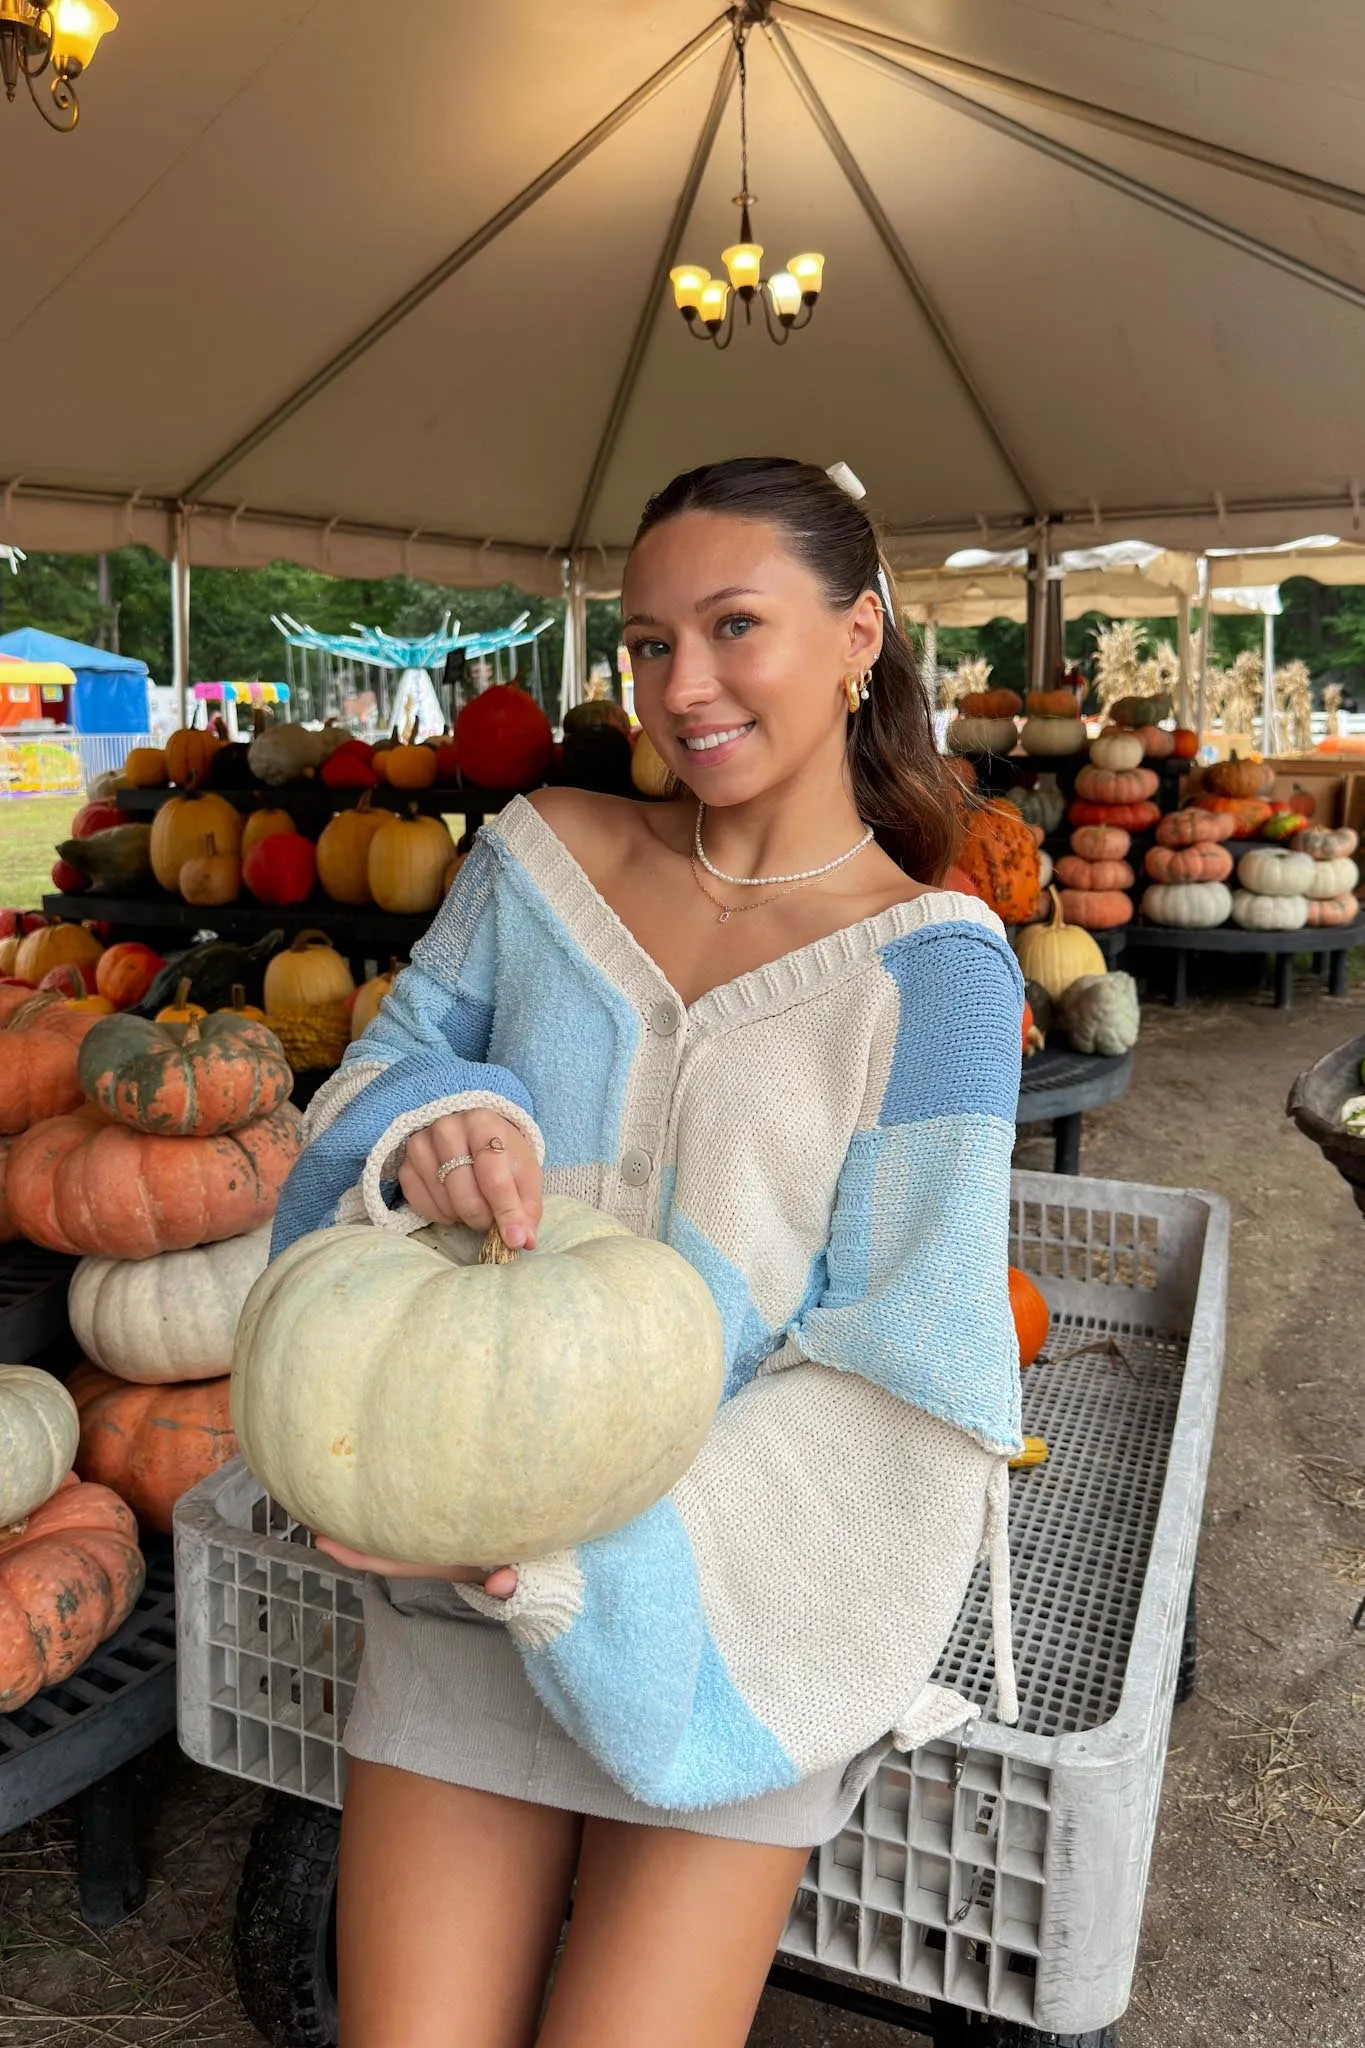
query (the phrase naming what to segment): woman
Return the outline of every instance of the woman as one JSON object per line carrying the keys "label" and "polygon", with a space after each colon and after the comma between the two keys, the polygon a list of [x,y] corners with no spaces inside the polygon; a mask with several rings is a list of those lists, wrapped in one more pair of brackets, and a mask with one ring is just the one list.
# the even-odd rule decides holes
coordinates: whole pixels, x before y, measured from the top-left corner
{"label": "woman", "polygon": [[[623,604],[641,721],[684,793],[657,807],[559,789],[514,802],[480,837],[451,898],[370,1029],[312,1109],[309,1146],[284,1192],[275,1245],[336,1219],[404,1229],[451,1218],[533,1248],[543,1187],[593,1202],[683,1252],[710,1284],[726,1331],[727,1395],[700,1455],[669,1497],[622,1531],[556,1557],[432,1571],[320,1546],[367,1571],[365,1657],[352,1719],[340,1873],[339,1968],[344,2048],[728,2048],[743,2041],[809,1849],[839,1831],[883,1754],[958,1727],[974,1710],[930,1678],[984,1544],[1004,1562],[1005,1457],[1019,1445],[1017,1355],[1006,1290],[1008,1186],[1023,990],[996,918],[979,902],[935,889],[954,850],[955,808],[867,517],[826,473],[794,462],[746,458],[683,475],[648,505],[625,572]],[[1001,1714],[1014,1715],[1006,1581],[996,1577]],[[573,1922],[542,2019],[541,2006],[571,1886]]]}

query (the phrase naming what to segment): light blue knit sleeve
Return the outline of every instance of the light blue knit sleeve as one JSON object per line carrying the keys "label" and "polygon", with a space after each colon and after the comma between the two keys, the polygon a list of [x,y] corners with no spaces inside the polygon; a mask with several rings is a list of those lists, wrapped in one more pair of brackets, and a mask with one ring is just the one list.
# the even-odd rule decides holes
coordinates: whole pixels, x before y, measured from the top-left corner
{"label": "light blue knit sleeve", "polygon": [[[568,1731],[638,1800],[683,1811],[771,1792],[848,1758],[896,1726],[921,1741],[969,1718],[974,1708],[930,1680],[982,1544],[1003,1559],[1004,1456],[1019,1445],[1018,1361],[1006,1286],[1009,1165],[1020,1058],[1021,977],[1001,937],[966,920],[917,931],[882,954],[896,1024],[839,1178],[824,1283],[758,1376],[725,1403],[695,1462],[670,1495],[624,1529],[552,1558],[521,1562],[517,1593],[505,1605],[463,1588],[470,1605],[506,1620],[536,1691]],[[1012,1684],[1001,1684],[1001,1714],[1012,1714]]]}
{"label": "light blue knit sleeve", "polygon": [[398,1198],[397,1175],[407,1137],[442,1116],[476,1108],[491,1108],[519,1127],[542,1157],[543,1145],[528,1092],[515,1074],[487,1060],[494,1001],[494,902],[499,876],[498,855],[481,834],[433,924],[413,948],[413,956],[362,1037],[348,1048],[340,1068],[313,1099],[305,1124],[306,1144],[282,1191],[272,1234],[272,1257],[301,1235],[340,1220],[369,1220],[384,1227],[413,1229],[423,1221]]}

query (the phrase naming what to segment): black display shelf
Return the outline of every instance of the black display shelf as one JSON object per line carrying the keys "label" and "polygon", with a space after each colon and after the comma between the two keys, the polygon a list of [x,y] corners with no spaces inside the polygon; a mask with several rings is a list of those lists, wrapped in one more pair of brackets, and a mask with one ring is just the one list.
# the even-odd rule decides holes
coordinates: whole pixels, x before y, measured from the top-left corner
{"label": "black display shelf", "polygon": [[[367,793],[374,808],[406,814],[414,803],[421,812],[432,815],[464,814],[470,831],[508,805],[520,791],[492,791],[472,785],[436,785],[420,790],[402,790],[383,785],[367,790],[355,788],[331,789],[314,778],[278,787],[255,785],[245,788],[209,788],[199,793],[217,795],[246,813],[261,808],[285,809],[311,837],[337,812],[351,808]],[[118,808],[140,818],[153,815],[167,800],[188,793],[172,787],[124,789],[117,792]]]}
{"label": "black display shelf", "polygon": [[1326,971],[1328,995],[1343,996],[1347,988],[1347,954],[1365,945],[1365,915],[1360,915],[1349,925],[1334,927],[1306,926],[1294,931],[1252,931],[1230,924],[1203,930],[1160,926],[1138,922],[1127,927],[1127,947],[1135,951],[1166,952],[1172,959],[1170,998],[1173,1007],[1183,1007],[1187,999],[1187,968],[1190,957],[1206,954],[1259,955],[1273,963],[1274,1006],[1284,1010],[1292,1006],[1294,956],[1310,955],[1315,971]]}
{"label": "black display shelf", "polygon": [[72,920],[95,919],[142,934],[175,935],[189,943],[196,934],[207,931],[228,939],[254,940],[277,928],[289,937],[304,929],[322,929],[341,953],[352,953],[359,947],[376,947],[374,958],[409,957],[411,946],[426,932],[436,914],[400,916],[374,908],[355,909],[321,898],[301,906],[272,907],[245,900],[216,907],[194,906],[169,896],[152,899],[91,894],[45,894],[41,908],[51,917]]}
{"label": "black display shelf", "polygon": [[1059,1047],[1046,1047],[1023,1063],[1016,1119],[1016,1125],[1052,1122],[1054,1139],[1054,1171],[1059,1174],[1078,1175],[1083,1113],[1114,1101],[1126,1092],[1132,1076],[1133,1052],[1112,1056],[1081,1054]]}
{"label": "black display shelf", "polygon": [[70,1336],[66,1305],[69,1281],[77,1265],[77,1258],[17,1239],[0,1246],[0,1360],[12,1364],[29,1362]]}

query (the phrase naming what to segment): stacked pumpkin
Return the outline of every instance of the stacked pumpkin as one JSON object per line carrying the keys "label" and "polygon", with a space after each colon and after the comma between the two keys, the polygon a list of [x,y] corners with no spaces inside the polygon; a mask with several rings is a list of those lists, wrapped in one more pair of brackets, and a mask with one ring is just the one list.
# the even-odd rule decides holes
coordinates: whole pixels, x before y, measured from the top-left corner
{"label": "stacked pumpkin", "polygon": [[1268,797],[1275,778],[1275,770],[1263,760],[1241,758],[1234,753],[1227,760],[1215,763],[1205,769],[1193,799],[1194,806],[1232,819],[1231,837],[1253,838],[1259,835],[1275,813]]}
{"label": "stacked pumpkin", "polygon": [[1140,1012],[1136,981],[1124,971],[1110,972],[1097,942],[1086,929],[1068,921],[1064,907],[1066,891],[1050,890],[1051,914],[1046,922],[1035,922],[1016,933],[1014,944],[1025,980],[1030,1020],[1046,1037],[1058,1032],[1074,1050],[1084,1053],[1114,1056],[1130,1050],[1139,1036]]}
{"label": "stacked pumpkin", "polygon": [[1019,737],[1015,719],[1024,710],[1021,698],[1013,691],[1002,688],[965,695],[959,702],[956,715],[947,728],[946,743],[949,753],[1007,755],[1012,752]]}
{"label": "stacked pumpkin", "polygon": [[69,1320],[87,1358],[68,1382],[81,1421],[77,1468],[83,1478],[113,1486],[147,1527],[166,1533],[177,1496],[233,1455],[226,1381],[238,1311],[268,1255],[269,1224],[282,1183],[299,1149],[299,1117],[288,1101],[293,1075],[278,1041],[257,1019],[230,1012],[196,1013],[174,1022],[115,1017],[90,1022],[75,1061],[85,1106],[34,1125],[11,1148],[7,1195],[19,1232],[54,1249],[82,1255],[69,1291]]}
{"label": "stacked pumpkin", "polygon": [[142,1590],[146,1574],[133,1515],[123,1500],[100,1483],[80,1483],[71,1470],[81,1429],[73,1398],[56,1378],[33,1367],[0,1365],[0,1715],[16,1711],[43,1689],[67,1679],[126,1620]]}
{"label": "stacked pumpkin", "polygon": [[1358,834],[1350,828],[1329,829],[1306,825],[1291,838],[1292,850],[1313,860],[1313,873],[1305,889],[1308,927],[1352,925],[1360,907],[1356,893],[1361,875],[1354,857],[1358,847]]}
{"label": "stacked pumpkin", "polygon": [[1250,931],[1298,931],[1309,921],[1309,890],[1315,884],[1317,864],[1310,854],[1268,845],[1252,848],[1241,857],[1236,868],[1239,887],[1232,897],[1232,918],[1237,925]]}
{"label": "stacked pumpkin", "polygon": [[1157,826],[1156,843],[1144,856],[1144,871],[1151,885],[1144,892],[1141,905],[1143,916],[1152,923],[1187,929],[1208,929],[1224,924],[1233,912],[1233,898],[1227,884],[1233,868],[1232,854],[1222,842],[1233,834],[1235,820],[1228,813],[1192,808],[1167,814]]}
{"label": "stacked pumpkin", "polygon": [[1027,693],[1024,707],[1027,715],[1019,738],[1025,754],[1043,757],[1067,757],[1084,753],[1087,742],[1087,728],[1081,716],[1079,696],[1074,689],[1062,688],[1048,691]]}
{"label": "stacked pumpkin", "polygon": [[25,1234],[12,1211],[9,1196],[9,1170],[15,1144],[30,1127],[72,1111],[83,1101],[83,1090],[77,1073],[80,1044],[98,1019],[54,993],[15,985],[0,987],[0,1243]]}

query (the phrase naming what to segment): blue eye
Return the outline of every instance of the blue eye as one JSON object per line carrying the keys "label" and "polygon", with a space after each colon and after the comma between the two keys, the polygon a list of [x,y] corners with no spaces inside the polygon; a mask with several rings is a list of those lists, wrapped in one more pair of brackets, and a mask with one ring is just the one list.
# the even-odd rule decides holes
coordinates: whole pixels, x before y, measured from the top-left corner
{"label": "blue eye", "polygon": [[[740,614],[730,614],[719,621],[717,631],[725,637],[735,638],[744,636],[750,628],[759,623],[752,615]],[[730,628],[737,628],[734,632],[727,631]]]}
{"label": "blue eye", "polygon": [[656,638],[643,638],[628,643],[632,661],[646,661],[661,658],[668,651],[666,642]]}

